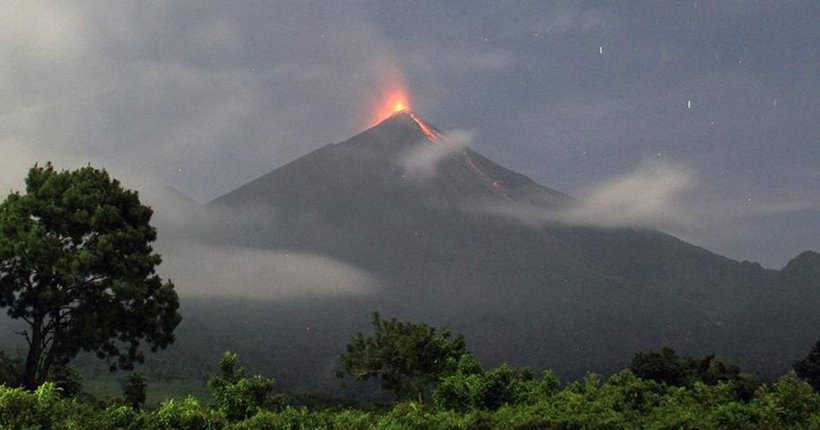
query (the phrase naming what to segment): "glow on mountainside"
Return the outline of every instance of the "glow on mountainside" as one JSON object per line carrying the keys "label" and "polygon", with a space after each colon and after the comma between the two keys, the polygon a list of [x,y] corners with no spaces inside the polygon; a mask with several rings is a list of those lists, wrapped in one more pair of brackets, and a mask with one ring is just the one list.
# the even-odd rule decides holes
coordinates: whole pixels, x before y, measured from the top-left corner
{"label": "glow on mountainside", "polygon": [[[410,107],[409,98],[406,91],[402,88],[398,88],[391,91],[385,101],[376,110],[374,125],[390,117],[401,114],[406,114],[413,120],[428,140],[433,143],[440,144],[447,144],[447,137],[434,129],[426,123],[413,112]],[[461,161],[480,178],[494,190],[509,199],[510,197],[505,189],[496,179],[485,173],[473,159],[470,153],[465,149],[460,151],[463,158]]]}
{"label": "glow on mountainside", "polygon": [[437,132],[427,125],[415,115],[415,113],[410,112],[409,115],[416,123],[428,139],[434,142],[438,141],[439,135]]}
{"label": "glow on mountainside", "polygon": [[465,149],[461,151],[466,160],[467,165],[480,177],[487,183],[491,185],[494,189],[500,193],[505,197],[509,199],[510,198],[506,191],[500,183],[481,170],[474,161],[468,151]]}
{"label": "glow on mountainside", "polygon": [[[467,149],[463,149],[461,152],[468,167],[486,183],[490,185],[494,189],[505,197],[510,198],[503,186],[496,180],[482,170],[473,159]],[[439,133],[429,126],[422,120],[416,116],[415,112],[408,112],[409,115],[418,126],[427,138],[434,143],[439,143],[439,139],[443,139],[445,144],[446,144],[447,137]]]}

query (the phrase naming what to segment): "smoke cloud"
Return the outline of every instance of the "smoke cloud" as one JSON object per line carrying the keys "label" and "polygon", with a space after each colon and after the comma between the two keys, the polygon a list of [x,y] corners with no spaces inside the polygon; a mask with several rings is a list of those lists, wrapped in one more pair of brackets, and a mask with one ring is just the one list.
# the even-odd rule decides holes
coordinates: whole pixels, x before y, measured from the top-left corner
{"label": "smoke cloud", "polygon": [[165,260],[161,271],[162,275],[172,279],[181,295],[199,297],[238,297],[254,299],[280,300],[304,297],[367,294],[373,291],[378,281],[374,276],[363,270],[325,256],[281,250],[264,250],[236,247],[207,246],[193,242],[180,241],[159,249]]}
{"label": "smoke cloud", "polygon": [[283,249],[262,249],[240,246],[206,243],[200,240],[214,235],[234,237],[274,226],[277,221],[276,208],[270,205],[259,205],[244,209],[204,207],[173,188],[147,185],[141,192],[141,201],[152,206],[155,212],[153,223],[158,229],[157,251],[163,256],[163,263],[159,270],[162,276],[172,279],[181,295],[193,297],[240,297],[250,299],[279,300],[321,296],[369,294],[378,284],[377,277],[364,270],[326,256]]}
{"label": "smoke cloud", "polygon": [[439,163],[448,157],[455,154],[470,145],[474,137],[474,133],[466,131],[456,130],[448,133],[434,142],[425,139],[416,145],[402,153],[399,160],[399,164],[404,168],[406,174],[412,177],[420,179],[426,179],[435,175]]}
{"label": "smoke cloud", "polygon": [[591,188],[581,196],[581,203],[559,215],[562,221],[575,224],[608,227],[618,227],[622,226],[639,227],[673,228],[687,225],[694,221],[691,213],[685,206],[681,198],[682,193],[692,187],[694,179],[691,173],[681,167],[665,163],[645,163],[629,174],[617,177]]}
{"label": "smoke cloud", "polygon": [[659,162],[645,162],[635,170],[627,174],[610,179],[589,188],[580,194],[578,202],[563,208],[548,209],[531,206],[495,205],[478,206],[486,212],[498,215],[508,216],[530,225],[537,225],[547,222],[557,222],[581,226],[608,227],[632,227],[655,228],[670,230],[688,229],[693,225],[695,218],[684,202],[683,194],[693,186],[695,182],[693,174],[682,166]]}

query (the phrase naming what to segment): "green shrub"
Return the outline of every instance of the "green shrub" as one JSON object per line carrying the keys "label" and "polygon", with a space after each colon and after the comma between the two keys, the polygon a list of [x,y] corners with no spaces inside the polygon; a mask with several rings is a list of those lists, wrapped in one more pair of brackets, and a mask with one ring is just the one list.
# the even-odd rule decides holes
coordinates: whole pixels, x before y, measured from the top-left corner
{"label": "green shrub", "polygon": [[759,414],[762,425],[766,428],[820,428],[820,397],[809,384],[800,380],[793,370],[773,384],[763,386],[756,392],[752,403]]}
{"label": "green shrub", "polygon": [[147,430],[221,430],[225,425],[225,419],[223,413],[202,407],[198,401],[192,397],[188,397],[184,401],[180,402],[169,400],[163,403],[157,411],[146,415],[144,428]]}
{"label": "green shrub", "polygon": [[95,424],[99,418],[94,410],[90,406],[82,404],[74,400],[64,400],[54,383],[45,383],[33,392],[18,388],[10,388],[0,385],[0,428],[18,430],[33,430],[50,429],[54,430],[71,429],[101,428]]}
{"label": "green shrub", "polygon": [[553,395],[559,384],[557,379],[551,371],[544,372],[542,381],[537,380],[533,371],[529,368],[513,368],[505,364],[487,371],[483,370],[471,355],[465,354],[459,361],[454,374],[443,378],[433,395],[436,406],[442,409],[463,412],[474,410],[495,410],[506,404],[530,404],[549,397]]}
{"label": "green shrub", "polygon": [[247,379],[245,367],[237,367],[238,358],[236,354],[229,352],[225,352],[218,365],[221,373],[212,377],[207,384],[211,390],[217,409],[224,413],[230,421],[236,421],[248,418],[265,409],[275,409],[280,407],[282,403],[281,398],[273,395],[274,379],[255,376]]}

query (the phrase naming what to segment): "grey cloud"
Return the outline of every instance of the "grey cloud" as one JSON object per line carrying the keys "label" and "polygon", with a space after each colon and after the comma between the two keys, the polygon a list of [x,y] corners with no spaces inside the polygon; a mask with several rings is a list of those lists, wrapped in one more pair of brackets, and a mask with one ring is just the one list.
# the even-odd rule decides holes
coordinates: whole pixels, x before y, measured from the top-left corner
{"label": "grey cloud", "polygon": [[[38,161],[79,160],[175,184],[201,199],[207,200],[314,148],[322,144],[354,133],[368,124],[371,105],[392,82],[403,79],[384,37],[361,10],[362,5],[268,4],[264,8],[203,2],[146,2],[138,7],[127,4],[92,1],[64,6],[36,0],[0,4],[0,55],[5,59],[0,66],[0,94],[4,101],[0,114],[3,141],[15,141]],[[312,126],[305,118],[327,118],[320,127]],[[11,156],[0,159],[0,169],[7,171]],[[247,166],[242,169],[230,168],[238,162]]]}
{"label": "grey cloud", "polygon": [[[529,27],[534,33],[546,35],[555,35],[574,30],[581,31],[588,31],[601,28],[605,24],[607,17],[601,10],[595,9],[568,8],[543,19],[535,19],[530,23]],[[612,21],[612,16],[608,18]]]}
{"label": "grey cloud", "polygon": [[514,59],[511,52],[498,50],[489,52],[466,52],[462,50],[453,49],[439,51],[432,54],[425,51],[418,51],[400,56],[407,67],[417,69],[426,73],[458,73],[495,72],[510,68],[514,65]]}
{"label": "grey cloud", "polygon": [[36,154],[32,151],[23,143],[11,138],[0,138],[0,148],[2,148],[2,165],[0,165],[0,200],[5,199],[7,191],[22,191],[24,184],[24,179],[28,170],[38,159]]}

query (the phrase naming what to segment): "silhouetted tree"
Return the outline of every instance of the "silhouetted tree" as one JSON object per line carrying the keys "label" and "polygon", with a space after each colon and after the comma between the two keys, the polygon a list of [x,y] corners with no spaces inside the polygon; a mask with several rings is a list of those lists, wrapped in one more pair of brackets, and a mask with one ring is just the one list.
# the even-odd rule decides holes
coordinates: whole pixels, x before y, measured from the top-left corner
{"label": "silhouetted tree", "polygon": [[803,359],[795,363],[793,368],[796,374],[803,380],[813,387],[815,391],[820,392],[820,340],[813,347],[807,356]]}
{"label": "silhouetted tree", "polygon": [[467,352],[463,336],[453,337],[450,329],[446,327],[438,329],[430,327],[423,323],[402,322],[395,319],[382,320],[378,312],[372,315],[373,335],[366,338],[361,332],[352,338],[347,348],[347,352],[340,355],[339,360],[343,371],[359,381],[377,377],[381,379],[382,388],[393,392],[398,399],[415,399],[423,403],[425,389],[456,368],[459,358]]}
{"label": "silhouetted tree", "polygon": [[750,399],[759,385],[756,375],[747,372],[743,372],[738,365],[722,360],[713,354],[700,358],[692,358],[688,357],[684,360],[686,384],[690,386],[695,382],[699,381],[709,385],[716,385],[721,382],[729,382],[733,383],[738,397],[743,400]]}
{"label": "silhouetted tree", "polygon": [[50,379],[54,382],[60,393],[64,397],[69,398],[78,396],[82,390],[82,379],[78,372],[68,366],[56,366]]}
{"label": "silhouetted tree", "polygon": [[140,410],[143,405],[145,404],[147,396],[147,384],[143,375],[142,372],[134,372],[129,375],[127,382],[124,389],[124,399],[126,404],[127,404],[135,410]]}
{"label": "silhouetted tree", "polygon": [[156,230],[149,224],[153,210],[141,204],[137,193],[124,188],[104,171],[86,167],[73,171],[56,171],[51,164],[31,168],[26,181],[26,194],[12,192],[0,206],[0,307],[7,308],[11,318],[24,320],[29,327],[23,334],[28,345],[21,381],[24,387],[32,389],[46,381],[53,366],[64,367],[82,350],[94,352],[99,358],[109,360],[110,369],[133,367],[133,362],[143,362],[142,341],[148,343],[153,351],[174,342],[173,332],[180,321],[178,298],[172,283],[162,281],[155,271],[161,260],[150,245],[156,238]]}
{"label": "silhouetted tree", "polygon": [[635,355],[630,369],[635,375],[643,379],[661,382],[674,386],[693,386],[695,382],[701,382],[708,385],[715,385],[721,382],[730,382],[734,384],[738,398],[748,400],[759,385],[756,376],[750,373],[742,372],[739,366],[719,359],[713,354],[698,358],[679,356],[672,348],[664,347],[658,351],[650,351],[640,352]]}
{"label": "silhouetted tree", "polygon": [[665,383],[669,385],[677,386],[685,384],[685,368],[676,352],[672,348],[664,347],[658,351],[648,351],[636,353],[633,359],[630,369],[634,374],[643,379],[656,381]]}

